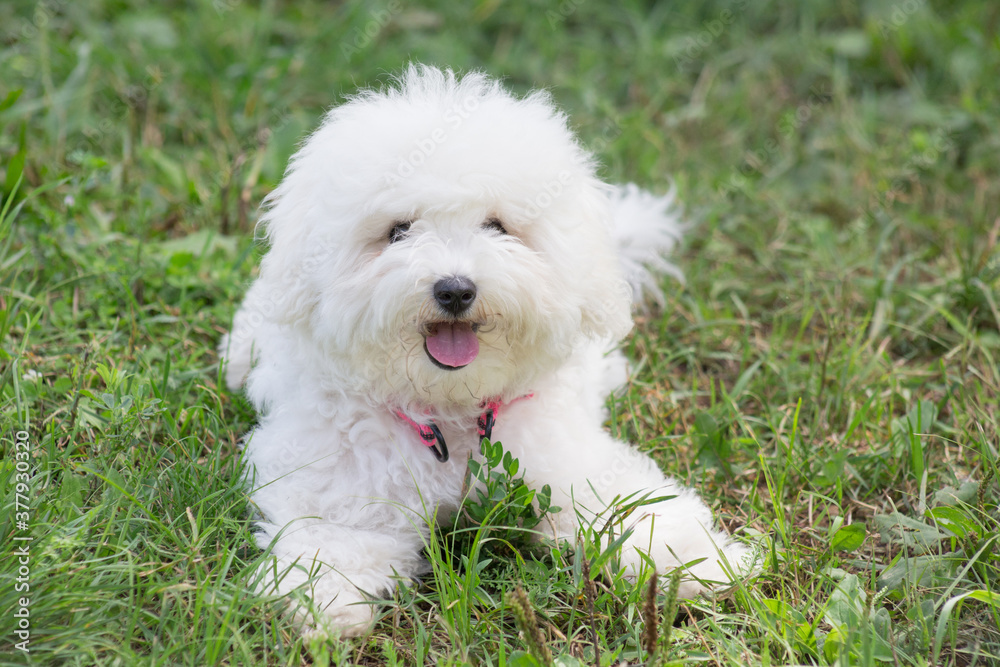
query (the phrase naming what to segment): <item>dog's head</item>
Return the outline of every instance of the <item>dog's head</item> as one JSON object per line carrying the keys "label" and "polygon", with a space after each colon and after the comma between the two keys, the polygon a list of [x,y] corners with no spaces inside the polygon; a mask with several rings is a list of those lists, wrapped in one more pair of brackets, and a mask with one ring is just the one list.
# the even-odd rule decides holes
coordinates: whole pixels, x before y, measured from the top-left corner
{"label": "dog's head", "polygon": [[261,277],[281,299],[271,317],[306,333],[331,363],[377,401],[459,408],[476,405],[487,397],[509,398],[529,390],[535,377],[562,364],[584,336],[616,341],[631,328],[629,291],[621,276],[611,236],[606,186],[595,176],[593,158],[582,149],[546,94],[538,92],[520,100],[480,73],[457,78],[451,72],[413,66],[389,90],[361,92],[333,111],[293,158],[283,182],[270,197],[264,218],[270,249],[262,262]]}

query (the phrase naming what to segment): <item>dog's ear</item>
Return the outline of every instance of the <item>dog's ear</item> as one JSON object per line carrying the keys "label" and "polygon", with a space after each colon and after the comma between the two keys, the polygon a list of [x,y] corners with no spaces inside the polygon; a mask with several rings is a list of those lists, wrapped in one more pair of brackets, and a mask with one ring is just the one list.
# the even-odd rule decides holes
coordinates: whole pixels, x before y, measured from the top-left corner
{"label": "dog's ear", "polygon": [[580,246],[577,251],[577,280],[583,299],[581,310],[581,328],[584,334],[597,339],[618,341],[631,330],[633,323],[631,314],[632,290],[624,277],[605,187],[601,184],[595,184],[575,200],[579,208],[576,219],[583,228],[573,237]]}
{"label": "dog's ear", "polygon": [[631,330],[633,323],[631,312],[631,288],[621,275],[619,270],[612,275],[607,275],[608,281],[603,283],[595,281],[588,289],[588,296],[581,310],[583,333],[596,339],[607,340],[616,342],[622,338]]}
{"label": "dog's ear", "polygon": [[255,288],[267,305],[266,319],[277,323],[292,324],[308,322],[312,317],[319,298],[316,282],[333,251],[329,244],[319,241],[314,227],[310,222],[311,197],[303,195],[303,191],[308,192],[308,184],[298,183],[302,175],[291,168],[282,183],[270,194],[265,203],[266,208],[261,223],[270,247],[261,262],[260,274]]}

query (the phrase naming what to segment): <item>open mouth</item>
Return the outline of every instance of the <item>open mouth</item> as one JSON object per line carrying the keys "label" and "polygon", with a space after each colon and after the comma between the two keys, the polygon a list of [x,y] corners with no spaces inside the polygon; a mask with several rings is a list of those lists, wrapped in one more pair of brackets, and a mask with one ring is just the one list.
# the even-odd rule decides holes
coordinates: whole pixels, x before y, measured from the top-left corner
{"label": "open mouth", "polygon": [[457,370],[471,363],[477,356],[479,352],[479,341],[475,331],[479,328],[476,324],[467,322],[439,322],[426,325],[424,349],[430,361],[440,368],[447,370]]}

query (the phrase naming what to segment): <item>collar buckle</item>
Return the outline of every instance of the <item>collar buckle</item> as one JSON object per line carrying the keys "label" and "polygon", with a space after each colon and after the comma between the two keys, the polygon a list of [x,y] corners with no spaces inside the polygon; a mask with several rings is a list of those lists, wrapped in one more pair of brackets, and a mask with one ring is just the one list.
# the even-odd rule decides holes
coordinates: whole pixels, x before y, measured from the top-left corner
{"label": "collar buckle", "polygon": [[449,453],[446,442],[438,426],[432,421],[427,425],[432,432],[434,438],[430,440],[425,439],[426,444],[432,453],[439,462],[443,463],[449,461]]}

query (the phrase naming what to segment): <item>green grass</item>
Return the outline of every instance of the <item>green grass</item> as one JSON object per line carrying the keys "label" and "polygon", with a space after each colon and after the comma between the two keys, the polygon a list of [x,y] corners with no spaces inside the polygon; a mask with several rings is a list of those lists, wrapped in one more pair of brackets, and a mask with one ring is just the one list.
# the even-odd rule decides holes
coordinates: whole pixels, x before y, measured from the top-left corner
{"label": "green grass", "polygon": [[[369,638],[336,644],[303,641],[280,613],[280,604],[247,591],[261,552],[253,546],[250,505],[241,489],[237,441],[255,420],[246,400],[221,388],[214,349],[260,258],[252,237],[257,202],[278,182],[289,154],[324,111],[358,86],[383,81],[409,59],[502,75],[516,91],[548,86],[603,163],[605,177],[665,191],[672,177],[695,224],[677,258],[688,283],[670,286],[666,308],[643,318],[626,347],[637,369],[628,394],[615,402],[611,429],[652,452],[664,468],[700,489],[726,525],[762,545],[761,574],[722,599],[683,602],[674,625],[661,624],[655,661],[679,664],[1000,665],[1000,523],[997,473],[1000,438],[1000,43],[1000,6],[985,2],[869,1],[858,3],[641,2],[363,3],[200,1],[179,2],[19,1],[0,5],[0,422],[2,433],[0,536],[0,663],[55,665],[535,664],[510,606],[516,583],[526,594],[545,648],[562,664],[646,662],[652,616],[644,586],[625,582],[597,545],[535,549],[503,526],[441,532],[428,546],[435,572],[420,585],[400,589]],[[30,597],[30,655],[16,650],[19,598]],[[30,593],[18,592],[18,548],[29,544]],[[521,510],[505,506],[493,516],[511,518]]]}

